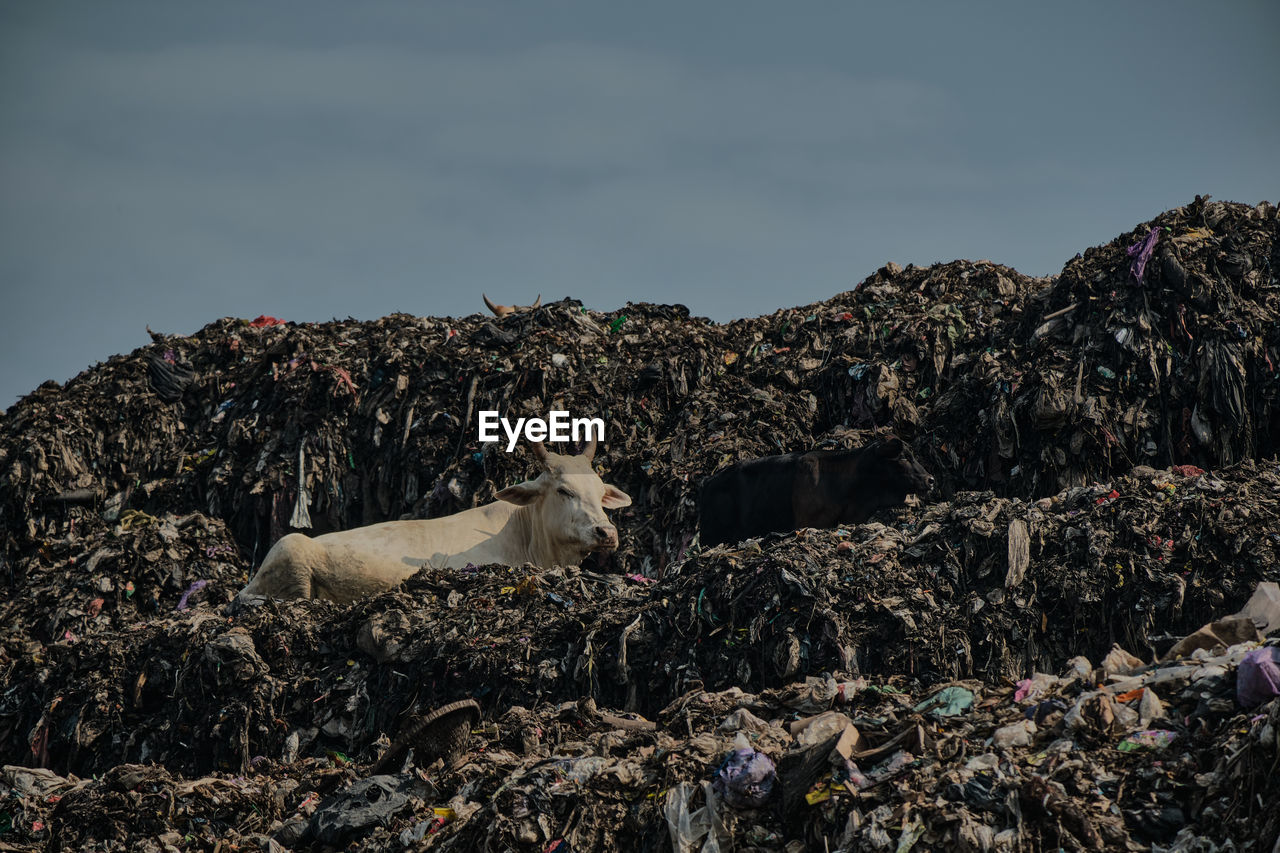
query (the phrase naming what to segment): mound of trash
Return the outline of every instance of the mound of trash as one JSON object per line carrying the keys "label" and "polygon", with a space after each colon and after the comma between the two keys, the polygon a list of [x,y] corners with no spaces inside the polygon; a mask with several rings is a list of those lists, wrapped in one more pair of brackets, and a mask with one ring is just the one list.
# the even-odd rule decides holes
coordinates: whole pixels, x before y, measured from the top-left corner
{"label": "mound of trash", "polygon": [[[411,716],[462,697],[478,699],[505,751],[530,736],[512,729],[511,714],[594,707],[623,728],[644,717],[649,737],[675,738],[707,764],[724,742],[698,740],[721,723],[701,718],[702,730],[672,718],[672,708],[696,693],[788,695],[790,704],[768,706],[778,720],[832,709],[846,692],[878,686],[916,696],[951,685],[996,696],[1036,672],[1059,672],[1080,655],[1102,665],[1080,669],[1071,696],[1129,696],[1138,687],[1098,692],[1111,676],[1138,671],[1178,649],[1150,696],[1167,700],[1173,687],[1188,714],[1217,695],[1212,714],[1234,720],[1241,712],[1230,698],[1234,669],[1264,633],[1219,619],[1240,611],[1266,580],[1280,575],[1280,466],[1249,463],[1216,473],[1141,470],[1112,482],[1028,503],[980,492],[897,512],[887,521],[721,547],[690,557],[661,580],[576,569],[491,568],[422,572],[399,589],[347,607],[321,601],[250,601],[227,610],[200,603],[120,629],[101,627],[44,646],[9,634],[3,651],[11,688],[0,701],[1,749],[63,774],[109,779],[118,765],[160,767],[177,780],[293,773],[301,794],[321,787],[324,775],[374,763]],[[1129,719],[1054,747],[1068,753],[1113,748],[1136,730]],[[632,767],[630,795],[648,797],[676,783],[668,776]],[[1177,799],[1182,826],[1209,833],[1203,804]],[[1195,727],[1193,717],[1174,715],[1165,724],[1184,739],[1227,735]],[[611,750],[573,754],[595,773],[629,753]],[[1021,746],[1046,748],[1063,739],[1030,727]],[[1030,797],[1042,782],[1022,769],[1010,794]],[[461,780],[432,809],[466,791],[472,807],[490,803]],[[599,843],[631,843],[621,827],[594,827]],[[1089,809],[1064,795],[1063,805],[1044,820]],[[1261,627],[1280,627],[1280,589]],[[1102,823],[1126,838],[1147,838],[1114,818]],[[786,767],[785,738],[769,755]],[[760,717],[762,701],[748,697],[741,706]],[[563,767],[532,776],[551,784]],[[708,796],[694,785],[679,795],[687,799]],[[781,823],[800,807],[783,800]],[[914,723],[938,737],[926,714]],[[1204,756],[1186,772],[1210,772]],[[499,843],[513,846],[528,833],[523,830]],[[992,837],[1014,825],[988,823]],[[272,811],[283,822],[299,806]],[[1007,713],[983,724],[1008,727]],[[782,824],[767,831],[793,838]],[[955,755],[931,754],[945,766]]]}
{"label": "mound of trash", "polygon": [[[34,725],[34,762],[54,769],[4,767],[13,838],[58,849],[159,849],[183,843],[329,848],[358,841],[363,849],[650,849],[764,849],[904,849],[919,841],[927,849],[1104,849],[1153,844],[1263,841],[1280,831],[1273,805],[1280,785],[1271,769],[1280,756],[1280,644],[1259,645],[1264,633],[1280,630],[1280,586],[1261,584],[1237,614],[1212,621],[1183,640],[1177,654],[1147,663],[1119,647],[1016,678],[927,678],[907,672],[910,647],[928,653],[929,640],[913,633],[877,675],[823,667],[814,650],[867,618],[850,597],[816,591],[825,570],[789,558],[811,535],[740,556],[742,575],[773,562],[792,565],[767,578],[777,602],[771,610],[702,606],[724,593],[722,560],[696,558],[675,577],[649,584],[571,571],[478,570],[457,578],[425,571],[397,591],[345,608],[313,601],[266,604],[232,620],[206,611],[187,612],[129,631],[51,648],[50,661],[11,664],[13,693],[38,697],[5,702],[2,719]],[[485,716],[438,758],[412,721],[461,695],[477,698]],[[892,618],[926,628],[939,608],[942,623],[964,624],[970,600],[920,600],[908,579],[893,602],[874,595],[875,609],[896,607]],[[382,761],[406,731],[411,750]],[[748,660],[766,675],[736,672],[732,660]],[[834,624],[815,618],[814,595]],[[698,666],[697,646],[717,647]]]}
{"label": "mound of trash", "polygon": [[397,314],[372,323],[289,324],[270,318],[216,321],[191,337],[154,335],[154,344],[90,369],[61,389],[49,382],[7,412],[0,427],[5,555],[22,585],[35,544],[70,517],[89,524],[128,509],[182,515],[197,512],[225,521],[251,563],[288,528],[329,531],[388,519],[445,514],[488,500],[495,486],[524,476],[523,460],[478,441],[475,412],[490,409],[515,418],[560,409],[605,417],[610,472],[637,500],[619,561],[656,574],[687,545],[697,482],[729,460],[807,447],[855,445],[875,429],[890,429],[909,439],[945,488],[992,489],[1007,496],[1040,497],[1122,473],[1134,464],[1215,466],[1275,454],[1280,326],[1268,320],[1280,312],[1270,259],[1276,251],[1276,209],[1197,200],[1069,263],[1057,280],[1031,279],[991,262],[956,262],[924,268],[886,266],[852,290],[821,303],[723,325],[690,316],[681,306],[632,305],[604,315],[567,300],[503,318],[430,319]]}
{"label": "mound of trash", "polygon": [[1151,222],[1069,262],[1050,288],[1038,294],[1026,311],[1029,336],[1020,393],[1011,400],[1012,420],[992,422],[1004,433],[1015,433],[1012,455],[1000,453],[1016,490],[1090,483],[1127,464],[1189,464],[1214,467],[1277,453],[1280,371],[1280,285],[1275,271],[1280,255],[1275,208],[1265,203],[1253,208],[1197,198],[1193,204],[1167,212]]}
{"label": "mound of trash", "polygon": [[[604,314],[567,299],[499,317],[433,318],[395,315],[369,323],[218,320],[189,337],[152,333],[152,344],[89,369],[62,387],[48,382],[0,416],[0,747],[9,762],[0,775],[0,845],[91,850],[272,849],[775,850],[1268,849],[1276,843],[1280,714],[1275,581],[1280,581],[1280,465],[1276,462],[1280,350],[1277,209],[1197,199],[1072,260],[1057,277],[1036,280],[989,261],[884,268],[831,300],[723,324],[644,302]],[[438,517],[483,503],[530,472],[529,454],[478,440],[479,410],[515,419],[560,410],[606,420],[598,468],[634,500],[618,512],[619,551],[576,567],[423,571],[396,590],[345,607],[322,601],[232,600],[275,540],[293,529],[315,534],[392,519]],[[860,524],[704,548],[695,539],[697,487],[733,460],[796,450],[858,446],[887,432],[901,436],[940,483],[938,493]],[[432,711],[466,700],[452,733],[432,735]]]}

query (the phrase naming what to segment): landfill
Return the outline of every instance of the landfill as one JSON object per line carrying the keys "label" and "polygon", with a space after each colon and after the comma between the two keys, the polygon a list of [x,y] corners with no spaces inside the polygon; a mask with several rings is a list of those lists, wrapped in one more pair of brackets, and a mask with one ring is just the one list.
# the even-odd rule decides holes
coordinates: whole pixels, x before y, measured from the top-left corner
{"label": "landfill", "polygon": [[[719,324],[680,306],[634,303],[603,313],[569,297],[453,319],[396,314],[371,322],[219,319],[189,337],[151,332],[152,344],[38,388],[0,418],[0,850],[673,850],[1045,850],[1280,851],[1280,294],[1277,208],[1195,198],[1036,279],[987,260],[884,267],[828,301]],[[515,418],[562,410],[606,421],[596,469],[634,499],[613,514],[621,545],[576,567],[488,566],[423,571],[394,590],[344,606],[321,600],[235,599],[274,541],[292,530],[314,535],[388,520],[439,517],[484,503],[532,471],[532,454],[478,441],[480,410]],[[698,485],[731,461],[810,448],[854,448],[885,434],[902,437],[939,486],[863,523],[703,547],[696,535]]]}

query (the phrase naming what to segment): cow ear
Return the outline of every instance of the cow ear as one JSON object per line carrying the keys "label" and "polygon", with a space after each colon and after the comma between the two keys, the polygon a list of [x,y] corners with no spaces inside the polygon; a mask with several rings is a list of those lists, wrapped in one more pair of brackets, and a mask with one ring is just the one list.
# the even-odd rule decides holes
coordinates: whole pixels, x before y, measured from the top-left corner
{"label": "cow ear", "polygon": [[536,501],[541,494],[542,490],[539,484],[535,481],[526,481],[503,489],[495,494],[498,499],[520,506],[528,505]]}
{"label": "cow ear", "polygon": [[901,455],[904,447],[903,443],[899,438],[895,437],[886,441],[880,448],[880,454],[887,458],[896,458]]}
{"label": "cow ear", "polygon": [[632,503],[631,498],[624,492],[612,485],[606,484],[602,502],[603,509],[613,509],[628,506]]}

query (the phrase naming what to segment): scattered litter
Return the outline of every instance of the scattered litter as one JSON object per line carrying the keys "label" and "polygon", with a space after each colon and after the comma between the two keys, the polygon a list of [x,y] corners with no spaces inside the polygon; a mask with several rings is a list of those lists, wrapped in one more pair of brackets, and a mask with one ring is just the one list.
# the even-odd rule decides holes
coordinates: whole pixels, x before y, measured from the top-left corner
{"label": "scattered litter", "polygon": [[1161,750],[1173,743],[1177,736],[1176,732],[1165,730],[1149,730],[1136,732],[1127,736],[1117,745],[1117,749],[1122,752],[1128,752],[1144,750]]}
{"label": "scattered litter", "polygon": [[1269,701],[1280,695],[1280,647],[1269,646],[1249,652],[1240,663],[1237,679],[1237,700],[1242,707],[1252,708]]}
{"label": "scattered litter", "polygon": [[745,808],[759,808],[767,802],[772,792],[776,773],[773,761],[765,754],[752,749],[736,749],[729,753],[715,773],[712,790],[730,805]]}

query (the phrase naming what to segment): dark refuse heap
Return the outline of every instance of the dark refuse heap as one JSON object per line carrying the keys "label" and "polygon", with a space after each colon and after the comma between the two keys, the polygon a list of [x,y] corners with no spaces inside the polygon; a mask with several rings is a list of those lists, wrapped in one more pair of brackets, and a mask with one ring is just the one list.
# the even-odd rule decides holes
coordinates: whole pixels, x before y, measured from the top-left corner
{"label": "dark refuse heap", "polygon": [[[851,291],[817,304],[719,325],[680,307],[634,304],[604,315],[568,299],[509,316],[261,326],[222,319],[189,338],[153,334],[153,344],[33,393],[0,417],[0,748],[10,764],[1,775],[0,845],[109,850],[360,844],[371,849],[714,849],[705,843],[749,849],[1055,849],[1059,848],[1270,849],[1279,834],[1280,701],[1243,709],[1233,693],[1242,652],[1207,649],[1196,662],[1150,667],[1180,638],[1239,609],[1261,581],[1278,581],[1277,368],[1280,364],[1277,210],[1197,199],[1069,262],[1057,278],[1031,279],[989,261],[883,268]],[[529,457],[477,444],[475,411],[538,415],[553,407],[607,419],[601,466],[636,502],[615,515],[623,541],[617,554],[579,569],[423,572],[400,589],[345,607],[310,600],[223,609],[275,538],[293,528],[316,533],[394,518],[439,516],[483,502],[528,472]],[[852,447],[889,431],[904,438],[941,484],[941,499],[876,516],[871,523],[696,551],[697,484],[730,460],[814,447]],[[430,710],[473,697],[483,712],[460,761],[375,761]],[[726,798],[743,766],[774,780],[760,809]]]}

